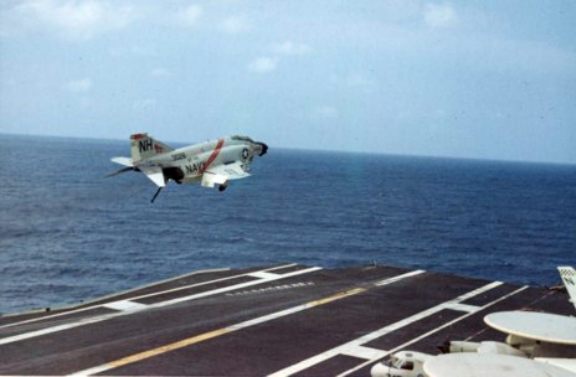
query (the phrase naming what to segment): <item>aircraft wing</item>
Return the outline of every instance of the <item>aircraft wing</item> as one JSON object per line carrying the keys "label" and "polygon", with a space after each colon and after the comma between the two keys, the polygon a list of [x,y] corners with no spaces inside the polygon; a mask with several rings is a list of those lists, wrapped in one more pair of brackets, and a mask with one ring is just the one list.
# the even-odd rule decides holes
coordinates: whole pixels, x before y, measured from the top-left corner
{"label": "aircraft wing", "polygon": [[202,186],[213,188],[216,184],[220,185],[224,185],[227,181],[239,179],[244,178],[251,175],[244,170],[241,162],[238,161],[233,163],[220,165],[212,167],[205,171],[202,177]]}

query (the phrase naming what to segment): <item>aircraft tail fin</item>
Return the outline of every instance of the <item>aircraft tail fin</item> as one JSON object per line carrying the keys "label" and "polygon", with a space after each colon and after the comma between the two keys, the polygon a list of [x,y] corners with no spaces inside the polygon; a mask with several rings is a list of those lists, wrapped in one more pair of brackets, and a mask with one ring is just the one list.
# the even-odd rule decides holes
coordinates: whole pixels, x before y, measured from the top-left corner
{"label": "aircraft tail fin", "polygon": [[146,133],[138,133],[130,136],[131,144],[131,151],[132,161],[137,162],[151,157],[156,155],[165,153],[175,150],[167,145],[153,138]]}
{"label": "aircraft tail fin", "polygon": [[573,267],[569,266],[558,266],[558,270],[565,286],[569,295],[570,300],[576,309],[576,271]]}

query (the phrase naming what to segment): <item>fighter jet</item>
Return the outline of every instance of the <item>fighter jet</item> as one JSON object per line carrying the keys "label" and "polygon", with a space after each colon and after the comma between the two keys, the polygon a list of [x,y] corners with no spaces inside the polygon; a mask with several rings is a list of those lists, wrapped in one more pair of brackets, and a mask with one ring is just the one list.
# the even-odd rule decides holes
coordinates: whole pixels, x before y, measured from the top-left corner
{"label": "fighter jet", "polygon": [[250,176],[249,169],[255,155],[262,156],[267,153],[268,146],[261,142],[256,142],[245,136],[232,136],[175,149],[153,138],[146,133],[138,133],[130,136],[131,146],[131,158],[125,157],[115,157],[110,160],[125,167],[109,175],[112,176],[129,171],[136,171],[144,173],[158,188],[151,200],[152,203],[170,180],[180,184],[200,183],[203,187],[213,188],[218,187],[219,191],[223,191],[227,188],[229,181]]}

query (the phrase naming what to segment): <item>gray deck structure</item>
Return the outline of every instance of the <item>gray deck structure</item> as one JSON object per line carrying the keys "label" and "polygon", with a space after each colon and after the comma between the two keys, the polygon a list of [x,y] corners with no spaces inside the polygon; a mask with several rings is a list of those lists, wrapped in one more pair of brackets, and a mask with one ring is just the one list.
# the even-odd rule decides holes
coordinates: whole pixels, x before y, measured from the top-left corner
{"label": "gray deck structure", "polygon": [[333,269],[288,264],[276,266],[236,270],[217,270],[201,271],[64,309],[0,317],[0,375],[103,375],[282,376],[367,376],[372,365],[393,352],[403,349],[437,353],[437,346],[448,340],[504,340],[504,335],[487,327],[481,319],[489,312],[506,310],[527,309],[562,314],[572,314],[573,309],[565,293],[551,290],[385,266]]}

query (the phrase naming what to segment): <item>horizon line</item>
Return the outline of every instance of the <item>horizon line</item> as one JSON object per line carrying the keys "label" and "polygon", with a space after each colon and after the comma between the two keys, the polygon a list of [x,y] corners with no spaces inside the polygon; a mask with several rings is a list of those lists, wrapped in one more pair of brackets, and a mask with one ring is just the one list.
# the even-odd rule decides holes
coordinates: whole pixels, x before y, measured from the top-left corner
{"label": "horizon line", "polygon": [[[371,151],[345,150],[329,149],[314,149],[298,147],[291,147],[281,146],[277,149],[287,150],[317,152],[353,154],[374,155],[396,157],[409,157],[422,158],[441,159],[462,160],[492,162],[519,163],[553,165],[561,165],[576,166],[576,161],[559,161],[508,159],[502,159],[486,157],[474,157],[421,154],[399,153],[394,153]],[[28,134],[12,132],[7,132],[0,129],[0,135],[23,137],[40,137],[64,139],[103,141],[124,142],[129,141],[129,139],[111,138],[84,136],[56,135],[54,134]],[[194,141],[189,143],[180,141],[166,141],[167,143],[187,145],[202,142],[200,141]]]}

